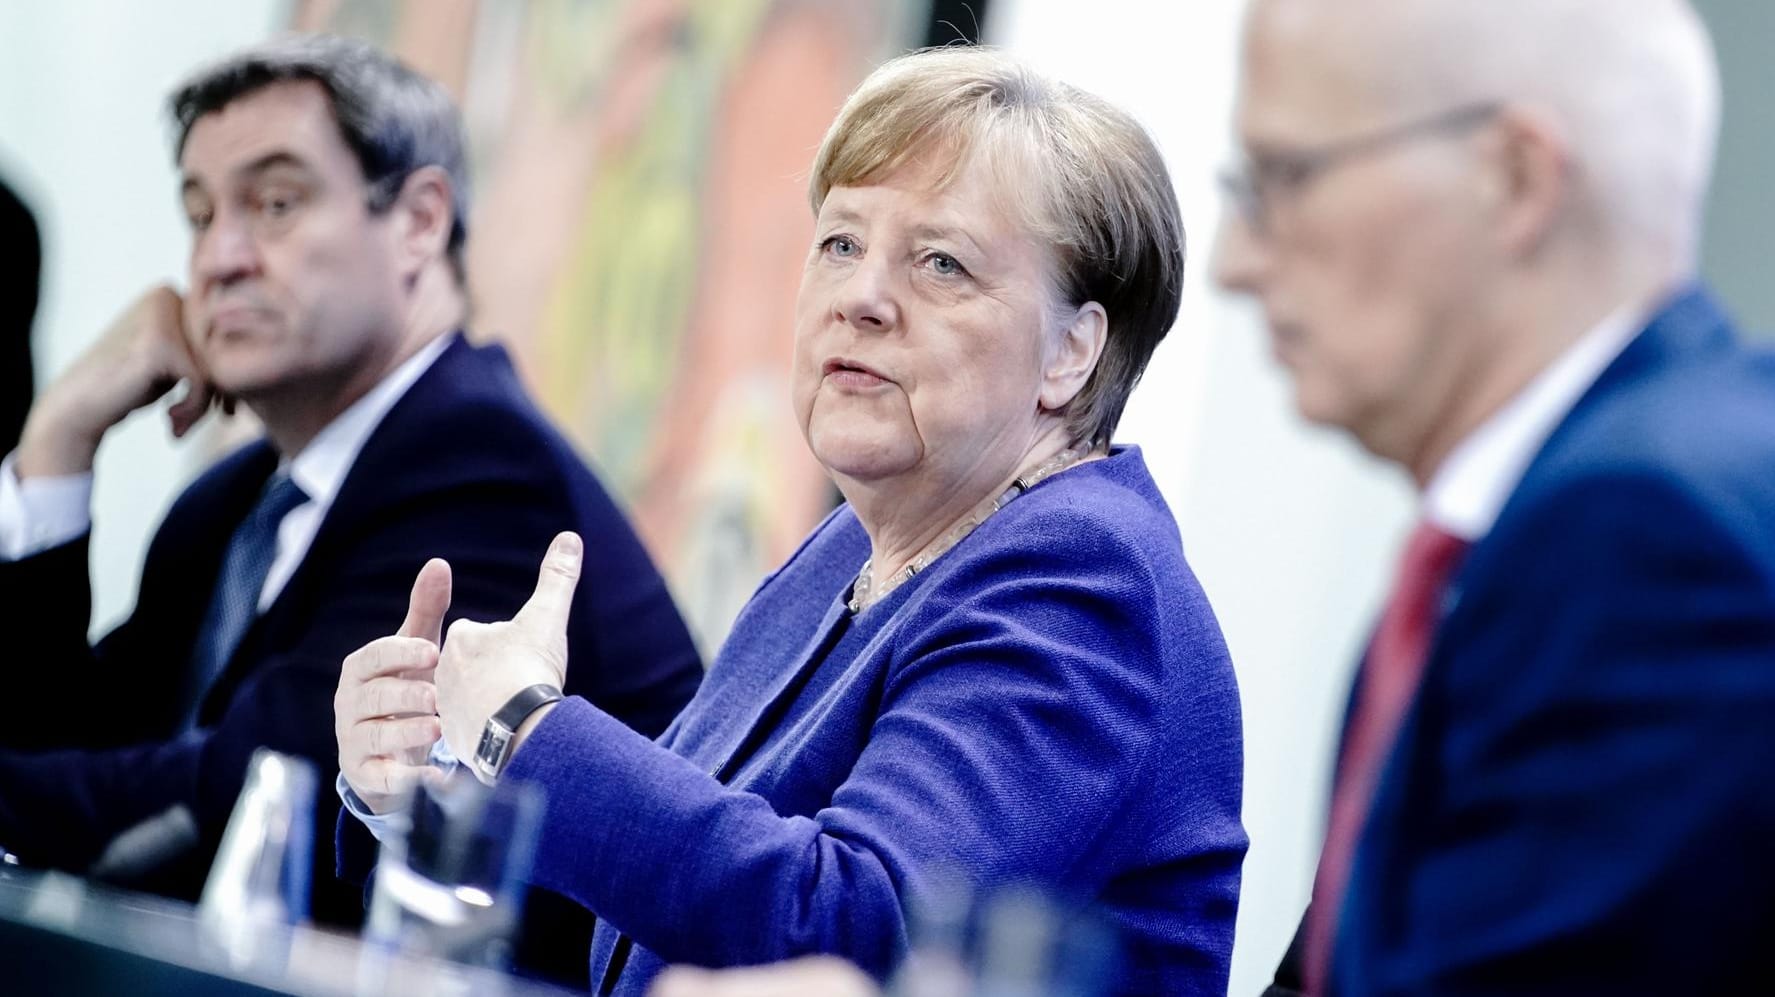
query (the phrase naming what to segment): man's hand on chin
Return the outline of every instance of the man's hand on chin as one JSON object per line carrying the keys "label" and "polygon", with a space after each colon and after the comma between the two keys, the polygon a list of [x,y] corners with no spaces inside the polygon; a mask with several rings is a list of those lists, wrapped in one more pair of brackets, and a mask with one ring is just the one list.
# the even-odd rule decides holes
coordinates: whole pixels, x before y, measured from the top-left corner
{"label": "man's hand on chin", "polygon": [[161,284],[137,299],[66,372],[47,388],[30,410],[14,466],[20,479],[89,473],[99,444],[105,433],[135,410],[156,401],[183,382],[188,391],[168,412],[174,436],[183,436],[209,409],[218,397],[187,338],[183,298],[170,287]]}

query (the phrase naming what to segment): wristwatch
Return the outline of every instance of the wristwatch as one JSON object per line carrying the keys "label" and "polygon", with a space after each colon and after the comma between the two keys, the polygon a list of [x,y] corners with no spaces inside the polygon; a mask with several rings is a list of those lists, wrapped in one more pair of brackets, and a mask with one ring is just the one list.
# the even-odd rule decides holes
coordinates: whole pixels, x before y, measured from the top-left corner
{"label": "wristwatch", "polygon": [[510,757],[513,739],[517,730],[530,715],[543,706],[560,700],[564,697],[561,689],[545,684],[536,684],[522,690],[516,694],[488,719],[471,763],[484,781],[491,783],[496,779]]}

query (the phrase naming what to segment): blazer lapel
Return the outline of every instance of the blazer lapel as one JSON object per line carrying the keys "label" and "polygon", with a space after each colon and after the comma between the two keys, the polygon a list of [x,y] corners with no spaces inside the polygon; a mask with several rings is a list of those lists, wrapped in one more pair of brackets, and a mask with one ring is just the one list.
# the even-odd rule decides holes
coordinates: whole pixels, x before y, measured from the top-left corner
{"label": "blazer lapel", "polygon": [[303,558],[273,605],[268,608],[262,619],[274,615],[287,596],[294,599],[307,591],[307,578],[331,561],[337,542],[380,503],[387,501],[383,469],[401,463],[403,454],[391,449],[388,439],[400,436],[402,427],[413,420],[426,418],[439,405],[446,404],[444,386],[474,368],[486,365],[477,361],[483,351],[471,346],[460,332],[452,334],[454,339],[385,414],[367,438],[347,471]]}
{"label": "blazer lapel", "polygon": [[[324,569],[338,540],[375,507],[381,493],[376,473],[364,468],[379,468],[398,461],[397,454],[384,454],[388,446],[380,444],[405,421],[426,416],[447,380],[462,376],[464,365],[475,365],[483,351],[471,346],[459,332],[433,363],[388,410],[371,433],[353,461],[303,557],[274,602],[249,625],[229,663],[208,691],[200,718],[207,719],[230,699],[234,689],[259,661],[257,647],[266,630],[289,607],[308,597],[308,579]],[[256,495],[256,490],[232,522],[237,523]],[[259,480],[261,484],[276,464],[274,453],[271,463]]]}
{"label": "blazer lapel", "polygon": [[784,669],[765,700],[765,705],[742,730],[741,735],[722,763],[713,768],[711,775],[725,784],[774,732],[787,707],[843,634],[848,612],[845,593],[841,593],[830,606],[813,633],[794,660],[793,667]]}

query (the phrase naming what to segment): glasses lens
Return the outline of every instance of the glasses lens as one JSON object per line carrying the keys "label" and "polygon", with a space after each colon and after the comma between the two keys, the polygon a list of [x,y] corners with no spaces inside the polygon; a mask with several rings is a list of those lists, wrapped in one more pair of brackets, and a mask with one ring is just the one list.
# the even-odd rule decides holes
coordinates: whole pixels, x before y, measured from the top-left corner
{"label": "glasses lens", "polygon": [[1246,226],[1257,233],[1264,230],[1263,203],[1249,167],[1223,170],[1218,177],[1219,185],[1224,195],[1231,203]]}

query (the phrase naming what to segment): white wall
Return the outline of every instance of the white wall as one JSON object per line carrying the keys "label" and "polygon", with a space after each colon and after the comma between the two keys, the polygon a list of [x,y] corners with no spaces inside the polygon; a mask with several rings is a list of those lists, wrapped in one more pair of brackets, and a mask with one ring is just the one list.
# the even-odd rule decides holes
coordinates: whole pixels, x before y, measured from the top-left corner
{"label": "white wall", "polygon": [[1747,328],[1767,339],[1775,338],[1775,282],[1769,279],[1769,232],[1775,229],[1775,194],[1771,193],[1769,178],[1775,174],[1775,111],[1771,111],[1770,95],[1775,92],[1775,61],[1769,58],[1770,44],[1775,38],[1775,5],[1764,0],[1694,0],[1694,5],[1710,25],[1722,70],[1724,119],[1715,180],[1707,214],[1702,271]]}
{"label": "white wall", "polygon": [[1046,70],[1122,104],[1152,129],[1170,165],[1192,246],[1180,323],[1159,350],[1123,421],[1120,439],[1140,444],[1181,525],[1187,554],[1215,604],[1240,678],[1246,737],[1245,823],[1253,841],[1245,872],[1231,987],[1233,995],[1258,994],[1293,932],[1307,897],[1321,833],[1332,736],[1359,645],[1388,579],[1411,505],[1407,484],[1338,437],[1306,427],[1293,414],[1291,396],[1273,364],[1256,313],[1212,288],[1208,267],[1222,205],[1212,178],[1231,157],[1230,113],[1242,0],[1095,0],[994,0],[987,39],[1010,47]]}
{"label": "white wall", "polygon": [[[172,85],[199,63],[266,36],[288,19],[281,0],[184,0],[176,6],[115,0],[58,0],[52,3],[0,3],[0,171],[34,210],[45,242],[43,295],[35,329],[37,379],[40,387],[71,362],[140,291],[156,281],[183,283],[188,239],[180,212],[164,101]],[[159,408],[138,414],[109,435],[99,453],[96,475],[94,542],[94,630],[103,631],[128,612],[146,540],[175,492],[202,464],[203,439],[174,447]]]}

